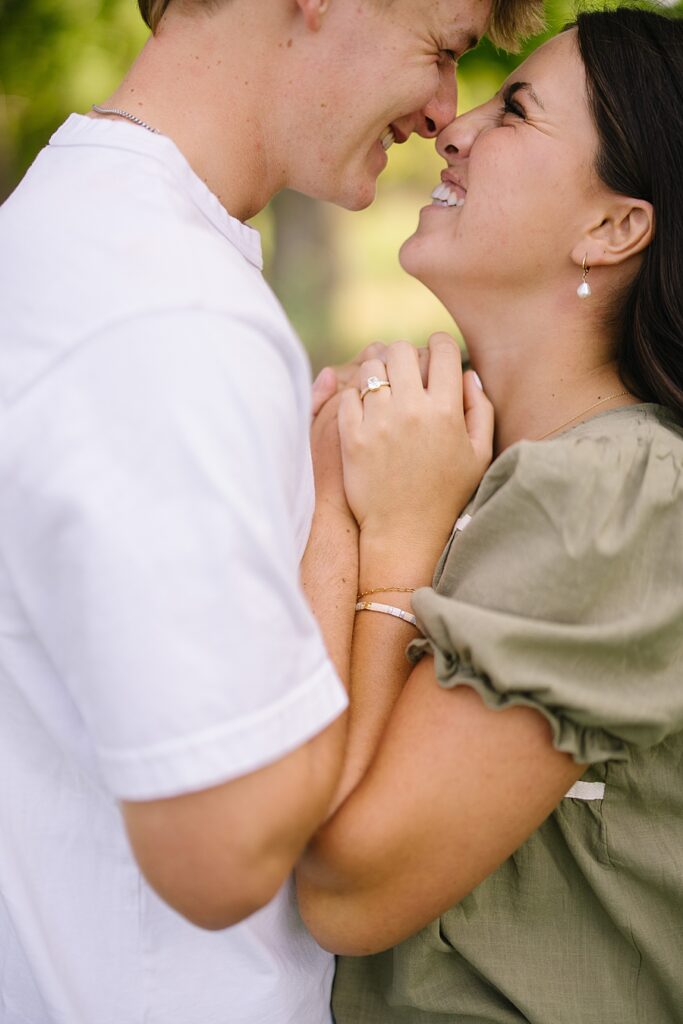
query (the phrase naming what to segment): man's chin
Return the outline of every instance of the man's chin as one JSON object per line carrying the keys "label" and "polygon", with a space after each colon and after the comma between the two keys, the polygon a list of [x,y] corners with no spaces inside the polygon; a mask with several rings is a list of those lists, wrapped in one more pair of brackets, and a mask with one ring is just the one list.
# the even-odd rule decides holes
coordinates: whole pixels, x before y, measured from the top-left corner
{"label": "man's chin", "polygon": [[352,212],[357,212],[367,208],[375,201],[377,190],[377,178],[367,178],[363,181],[344,183],[337,196],[330,200],[337,205]]}
{"label": "man's chin", "polygon": [[[378,180],[387,165],[386,153],[380,148],[382,160],[376,158],[376,152],[371,154],[375,159],[356,159],[338,163],[336,173],[333,174],[331,165],[325,167],[323,172],[317,178],[309,179],[305,182],[305,188],[298,189],[316,199],[327,202],[352,212],[357,212],[365,209],[373,203],[376,197]],[[289,187],[297,188],[295,183]]]}

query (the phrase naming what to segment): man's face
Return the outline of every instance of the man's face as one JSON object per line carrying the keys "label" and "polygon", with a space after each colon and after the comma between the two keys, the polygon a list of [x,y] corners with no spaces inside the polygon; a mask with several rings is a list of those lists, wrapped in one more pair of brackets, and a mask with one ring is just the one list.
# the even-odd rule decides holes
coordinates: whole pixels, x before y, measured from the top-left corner
{"label": "man's face", "polygon": [[393,142],[404,143],[413,131],[425,137],[434,137],[455,117],[457,98],[455,67],[458,57],[474,46],[484,32],[490,16],[491,0],[332,0],[312,41],[304,72],[306,86],[292,94],[297,107],[297,137],[290,139],[289,186],[305,193],[356,210],[368,206],[374,198],[377,178],[388,162],[387,149]]}

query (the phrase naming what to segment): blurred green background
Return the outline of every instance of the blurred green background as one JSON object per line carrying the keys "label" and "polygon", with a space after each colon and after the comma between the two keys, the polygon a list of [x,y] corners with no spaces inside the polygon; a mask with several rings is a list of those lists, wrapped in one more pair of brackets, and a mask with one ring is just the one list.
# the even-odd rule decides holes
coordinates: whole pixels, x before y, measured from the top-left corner
{"label": "blurred green background", "polygon": [[[351,213],[286,192],[277,197],[254,223],[263,233],[267,274],[309,350],[315,370],[327,362],[340,361],[374,339],[405,338],[421,345],[433,330],[455,330],[451,319],[426,289],[401,271],[396,257],[400,244],[416,227],[418,209],[427,202],[443,163],[435,154],[433,143],[413,137],[407,144],[391,148],[389,166],[380,180],[377,202],[367,211]],[[134,0],[0,0],[0,201],[8,195],[49,136],[71,111],[85,112],[92,103],[106,99],[148,36]],[[459,72],[460,110],[465,111],[490,96],[513,67],[546,37],[531,39],[522,54],[513,56],[495,50],[487,41],[461,61]],[[548,35],[573,18],[574,3],[567,0],[548,0]]]}

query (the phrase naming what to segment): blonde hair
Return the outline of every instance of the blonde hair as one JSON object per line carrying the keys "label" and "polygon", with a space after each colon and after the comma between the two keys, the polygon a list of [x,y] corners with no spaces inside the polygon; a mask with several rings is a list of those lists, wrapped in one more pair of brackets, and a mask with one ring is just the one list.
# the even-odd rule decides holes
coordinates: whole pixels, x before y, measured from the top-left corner
{"label": "blonde hair", "polygon": [[544,5],[542,0],[493,0],[491,16],[487,31],[487,35],[496,46],[512,52],[518,52],[524,40],[543,31],[545,27]]}
{"label": "blonde hair", "polygon": [[[521,41],[543,30],[544,26],[543,0],[493,0],[491,17],[487,33],[489,37],[495,45],[513,52],[519,50]],[[137,0],[142,17],[154,34],[171,0]],[[181,0],[185,6],[208,7],[215,7],[217,0]],[[393,0],[383,0],[385,4]]]}

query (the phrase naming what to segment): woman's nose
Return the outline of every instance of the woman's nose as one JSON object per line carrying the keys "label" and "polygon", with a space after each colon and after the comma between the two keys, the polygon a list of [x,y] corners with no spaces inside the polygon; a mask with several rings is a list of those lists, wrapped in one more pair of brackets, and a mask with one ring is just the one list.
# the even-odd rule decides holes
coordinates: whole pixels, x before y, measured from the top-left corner
{"label": "woman's nose", "polygon": [[436,147],[439,154],[447,161],[456,154],[461,158],[469,156],[472,146],[481,132],[488,125],[484,107],[478,107],[467,113],[457,117],[441,131],[438,137]]}

